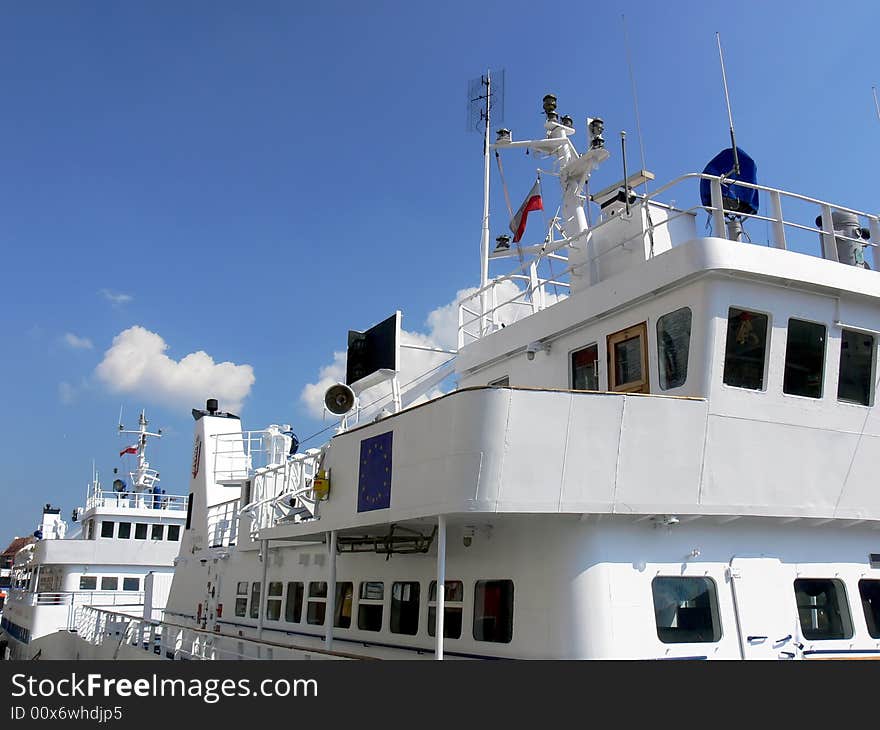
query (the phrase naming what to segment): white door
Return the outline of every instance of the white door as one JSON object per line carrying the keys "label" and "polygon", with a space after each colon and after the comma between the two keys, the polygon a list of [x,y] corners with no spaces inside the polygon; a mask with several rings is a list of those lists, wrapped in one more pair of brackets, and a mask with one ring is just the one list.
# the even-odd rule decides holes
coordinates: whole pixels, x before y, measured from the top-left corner
{"label": "white door", "polygon": [[779,560],[774,558],[744,558],[734,557],[730,563],[729,572],[734,601],[741,651],[745,659],[794,659],[800,656],[798,649],[797,612],[791,571],[785,568]]}

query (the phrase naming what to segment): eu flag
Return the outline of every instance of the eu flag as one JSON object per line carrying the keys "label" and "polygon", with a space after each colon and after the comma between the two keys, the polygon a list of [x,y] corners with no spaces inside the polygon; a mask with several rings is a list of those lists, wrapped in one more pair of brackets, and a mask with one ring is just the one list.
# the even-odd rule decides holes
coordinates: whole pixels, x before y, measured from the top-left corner
{"label": "eu flag", "polygon": [[388,432],[361,441],[358,489],[357,512],[363,512],[389,508],[391,499],[392,459],[392,452],[393,432]]}

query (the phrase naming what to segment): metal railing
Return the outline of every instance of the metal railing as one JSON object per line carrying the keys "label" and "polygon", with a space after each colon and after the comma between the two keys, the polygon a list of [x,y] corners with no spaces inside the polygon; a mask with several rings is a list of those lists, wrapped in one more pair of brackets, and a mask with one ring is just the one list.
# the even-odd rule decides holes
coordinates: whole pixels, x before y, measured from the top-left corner
{"label": "metal railing", "polygon": [[208,508],[207,515],[207,523],[208,543],[209,547],[228,547],[236,544],[239,526],[239,515],[240,499],[236,498]]}
{"label": "metal railing", "polygon": [[255,470],[251,478],[251,502],[240,511],[252,518],[251,535],[255,538],[259,530],[280,524],[319,518],[319,506],[322,497],[314,492],[314,479],[320,467],[322,453],[321,449],[310,449],[304,453],[295,455],[286,462],[280,465]]}
{"label": "metal railing", "polygon": [[[767,227],[766,245],[782,250],[792,250],[792,236],[799,236],[802,244],[806,234],[818,250],[801,252],[836,262],[840,261],[839,249],[849,247],[857,260],[843,262],[860,265],[864,250],[873,249],[874,269],[880,269],[880,216],[775,188],[741,181],[732,181],[701,173],[688,173],[645,195],[639,195],[633,209],[653,201],[669,209],[670,214],[656,225],[649,221],[647,228],[617,242],[614,246],[573,265],[551,278],[541,279],[536,273],[543,262],[556,259],[567,261],[556,252],[570,245],[589,245],[592,235],[618,218],[609,217],[575,237],[558,240],[540,248],[531,261],[522,264],[509,274],[494,279],[459,302],[458,348],[500,329],[502,325],[521,319],[553,304],[560,297],[548,298],[548,286],[569,288],[571,273],[646,235],[650,235],[685,216],[692,216],[702,211],[708,214],[714,238],[728,238],[727,222],[733,215],[741,222],[764,222]],[[751,214],[724,209],[723,185],[757,190],[769,199],[770,215]],[[667,197],[677,187],[689,182],[699,183],[705,179],[710,184],[711,206],[695,205],[686,209],[677,208],[674,200],[661,203],[661,196]],[[834,229],[834,212],[856,216],[859,224],[867,220],[868,238]],[[499,303],[497,294],[506,282],[525,282],[525,287]],[[783,200],[791,207],[804,205],[808,212],[802,212],[798,220],[785,219]],[[670,227],[671,246],[686,243],[684,239],[676,240]],[[484,312],[481,307],[484,292],[491,303]],[[749,240],[750,245],[761,245]]]}
{"label": "metal railing", "polygon": [[257,469],[284,463],[287,459],[290,441],[286,434],[273,428],[256,431],[246,431],[214,435],[215,442],[213,472],[215,481],[219,483],[233,483],[245,481]]}
{"label": "metal railing", "polygon": [[119,606],[133,606],[142,605],[144,600],[144,593],[140,591],[121,591],[84,591],[62,592],[45,592],[30,594],[29,605],[40,606],[59,605],[57,606],[82,605]]}
{"label": "metal railing", "polygon": [[177,511],[185,511],[187,507],[188,496],[179,495],[157,494],[140,492],[136,493],[128,492],[119,492],[108,490],[99,490],[89,494],[86,504],[86,509],[99,507],[131,509],[157,509]]}
{"label": "metal railing", "polygon": [[286,658],[359,659],[372,658],[319,648],[271,641],[221,633],[218,627],[211,631],[165,620],[159,621],[90,606],[78,608],[74,630],[81,639],[94,646],[110,645],[113,649],[113,658],[117,658],[124,645],[157,655],[164,659],[181,660],[258,659]]}

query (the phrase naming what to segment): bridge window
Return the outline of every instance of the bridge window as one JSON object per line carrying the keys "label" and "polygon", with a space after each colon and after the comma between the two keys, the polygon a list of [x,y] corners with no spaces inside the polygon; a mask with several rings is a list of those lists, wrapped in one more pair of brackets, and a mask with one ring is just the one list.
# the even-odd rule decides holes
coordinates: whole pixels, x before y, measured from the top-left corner
{"label": "bridge window", "polygon": [[[458,639],[461,635],[463,608],[463,583],[459,581],[446,581],[444,599],[444,629],[443,633],[445,638]],[[436,616],[437,582],[431,581],[429,589],[428,632],[431,637],[436,636]]]}
{"label": "bridge window", "polygon": [[486,580],[476,582],[474,598],[474,615],[473,636],[475,640],[502,643],[508,643],[512,640],[513,618],[513,601],[514,589],[513,582],[509,580]]}
{"label": "bridge window", "polygon": [[166,541],[178,541],[180,534],[180,525],[168,525],[166,536]]}
{"label": "bridge window", "polygon": [[359,590],[358,628],[367,631],[380,631],[382,627],[384,592],[384,582],[361,582]]}
{"label": "bridge window", "polygon": [[336,584],[334,627],[343,628],[350,628],[351,624],[353,597],[353,584],[350,582],[341,582]]}
{"label": "bridge window", "polygon": [[850,639],[853,635],[852,623],[847,605],[845,589],[842,581],[835,579],[796,579],[794,585],[797,605],[801,628],[804,638],[812,640],[839,639]]}
{"label": "bridge window", "polygon": [[785,368],[783,389],[784,393],[814,398],[822,398],[826,334],[825,325],[790,318],[788,326],[788,333],[785,357]]}
{"label": "bridge window", "polygon": [[261,593],[261,582],[254,582],[251,586],[250,609],[249,614],[250,618],[255,619],[259,618]]}
{"label": "bridge window", "polygon": [[598,344],[593,344],[571,353],[571,389],[576,390],[586,390],[595,391],[599,390],[598,369]]}
{"label": "bridge window", "polygon": [[649,393],[647,350],[647,327],[645,322],[610,335],[607,339],[609,370],[609,390],[616,392],[634,392]]}
{"label": "bridge window", "polygon": [[269,582],[268,588],[266,619],[275,621],[280,620],[283,589],[283,582]]}
{"label": "bridge window", "polygon": [[327,590],[327,583],[323,581],[318,582],[310,582],[309,587],[309,599],[307,609],[307,623],[315,625],[323,625],[325,621]]}
{"label": "bridge window", "polygon": [[734,308],[729,309],[723,382],[731,386],[756,390],[761,390],[764,386],[764,377],[768,320],[767,315]]}
{"label": "bridge window", "polygon": [[114,527],[115,523],[112,521],[101,521],[101,538],[112,538],[114,534]]}
{"label": "bridge window", "polygon": [[80,576],[79,587],[80,590],[93,591],[97,589],[97,576]]}
{"label": "bridge window", "polygon": [[285,621],[295,623],[300,623],[302,614],[302,607],[304,592],[304,584],[301,582],[288,582],[287,587],[287,594],[285,608]]}
{"label": "bridge window", "polygon": [[140,591],[140,579],[135,577],[128,577],[123,579],[123,591]]}
{"label": "bridge window", "polygon": [[719,641],[722,635],[718,609],[716,586],[712,579],[701,577],[660,576],[653,578],[652,587],[655,621],[658,637],[662,643],[699,643]]}
{"label": "bridge window", "polygon": [[145,524],[139,523],[135,525],[135,540],[143,540],[147,539],[147,525]]}
{"label": "bridge window", "polygon": [[842,333],[838,388],[838,400],[868,406],[871,402],[872,375],[875,344],[874,336],[844,329]]}
{"label": "bridge window", "polygon": [[117,537],[121,539],[130,539],[131,533],[131,523],[127,522],[120,522],[118,528]]}
{"label": "bridge window", "polygon": [[164,524],[153,524],[151,531],[151,540],[162,540],[164,533]]}
{"label": "bridge window", "polygon": [[686,382],[687,374],[692,315],[690,308],[685,307],[660,317],[657,323],[657,339],[660,388],[665,390],[682,386]]}
{"label": "bridge window", "polygon": [[872,580],[864,579],[859,581],[859,590],[865,617],[869,634],[872,638],[880,639],[880,580]]}
{"label": "bridge window", "polygon": [[419,582],[394,582],[392,588],[390,622],[390,629],[392,633],[414,635],[418,632],[420,587]]}
{"label": "bridge window", "polygon": [[247,611],[247,606],[248,582],[238,582],[237,585],[235,605],[235,610],[234,612],[236,617],[246,617]]}
{"label": "bridge window", "polygon": [[118,577],[111,577],[105,576],[101,578],[101,591],[113,591],[118,590]]}

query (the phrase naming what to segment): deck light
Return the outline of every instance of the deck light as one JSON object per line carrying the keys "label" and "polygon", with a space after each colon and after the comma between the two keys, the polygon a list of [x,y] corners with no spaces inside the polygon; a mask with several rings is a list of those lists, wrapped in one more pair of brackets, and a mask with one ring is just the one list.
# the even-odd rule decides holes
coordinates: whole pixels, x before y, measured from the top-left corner
{"label": "deck light", "polygon": [[548,121],[554,122],[558,120],[558,115],[556,111],[557,107],[557,100],[555,95],[551,94],[548,94],[543,97],[543,109]]}
{"label": "deck light", "polygon": [[600,118],[587,118],[587,123],[590,139],[590,145],[592,149],[598,149],[604,147],[604,140],[601,135],[604,130],[604,121]]}
{"label": "deck light", "polygon": [[496,143],[511,143],[511,131],[506,128],[501,128],[496,131]]}

